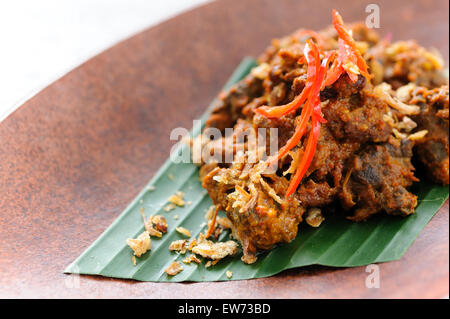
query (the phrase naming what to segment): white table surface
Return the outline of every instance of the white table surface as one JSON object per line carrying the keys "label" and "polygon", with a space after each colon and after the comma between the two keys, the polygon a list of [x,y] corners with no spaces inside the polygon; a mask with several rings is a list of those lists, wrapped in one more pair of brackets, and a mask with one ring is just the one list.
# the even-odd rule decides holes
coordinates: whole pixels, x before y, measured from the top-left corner
{"label": "white table surface", "polygon": [[0,0],[0,122],[25,101],[58,78],[93,56],[103,51],[118,42],[146,28],[159,23],[182,12],[212,0],[7,0]]}

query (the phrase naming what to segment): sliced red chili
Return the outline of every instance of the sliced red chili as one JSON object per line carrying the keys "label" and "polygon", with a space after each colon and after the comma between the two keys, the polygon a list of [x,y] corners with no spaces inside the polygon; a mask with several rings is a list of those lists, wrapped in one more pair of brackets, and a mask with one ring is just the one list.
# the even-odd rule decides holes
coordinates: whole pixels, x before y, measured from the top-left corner
{"label": "sliced red chili", "polygon": [[317,119],[315,114],[313,114],[312,128],[307,141],[304,154],[298,168],[297,169],[295,175],[291,179],[286,194],[286,199],[295,192],[297,188],[304,176],[312,161],[314,157],[315,152],[320,131],[320,123]]}
{"label": "sliced red chili", "polygon": [[[300,115],[300,119],[296,126],[296,128],[293,135],[287,142],[278,152],[278,153],[268,160],[270,165],[271,165],[282,158],[285,155],[293,148],[297,146],[306,131],[308,122],[311,116],[313,110],[311,104],[307,100],[304,106]],[[307,82],[309,85],[307,91],[308,96],[305,95],[304,99],[310,96],[311,90],[316,81],[316,76],[317,72],[320,67],[320,54],[319,50],[312,40],[308,40],[304,50],[304,54],[307,60],[308,66],[308,77],[309,81]],[[302,92],[302,93],[306,91],[306,86]]]}
{"label": "sliced red chili", "polygon": [[321,123],[325,121],[322,116],[320,98],[320,92],[328,66],[331,55],[327,55],[324,59],[317,73],[316,80],[312,89],[310,97],[307,102],[308,106],[312,111],[312,127],[307,140],[304,154],[296,170],[295,175],[291,179],[286,194],[286,199],[295,192],[297,188],[307,171],[314,157],[320,132]]}
{"label": "sliced red chili", "polygon": [[339,78],[342,74],[344,70],[343,70],[340,59],[335,59],[327,73],[326,78],[323,85],[325,87],[331,85],[339,79]]}
{"label": "sliced red chili", "polygon": [[311,85],[308,81],[306,85],[300,94],[291,102],[287,104],[279,106],[272,107],[268,106],[262,106],[256,109],[255,112],[269,118],[278,118],[282,116],[290,113],[298,109],[305,101],[310,92]]}
{"label": "sliced red chili", "polygon": [[308,40],[305,46],[304,51],[304,57],[306,58],[307,66],[307,78],[305,86],[300,94],[291,102],[287,104],[279,106],[269,107],[271,106],[262,106],[256,109],[255,112],[269,118],[277,118],[295,111],[303,104],[309,95],[312,86],[314,82],[316,76],[317,68],[320,64],[320,55],[317,46],[313,45],[315,49],[311,49],[313,42],[310,40]]}
{"label": "sliced red chili", "polygon": [[307,128],[307,124],[311,116],[312,110],[310,106],[309,100],[307,100],[300,116],[300,120],[296,126],[293,136],[288,140],[284,146],[280,149],[276,155],[269,159],[269,164],[272,165],[279,160],[284,156],[293,148],[298,145],[298,144],[305,133]]}
{"label": "sliced red chili", "polygon": [[350,47],[341,39],[338,40],[339,46],[339,55],[340,63],[342,70],[343,73],[346,72],[352,82],[356,82],[358,79],[358,75],[360,71],[357,65],[357,59],[355,55],[353,53]]}
{"label": "sliced red chili", "polygon": [[[371,76],[368,72],[368,68],[366,63],[360,52],[357,48],[356,43],[348,31],[344,28],[344,22],[341,15],[337,11],[333,9],[333,23],[334,27],[337,32],[340,40],[341,38],[345,45],[345,54],[347,61],[343,62],[343,68],[346,62],[350,62],[355,64],[359,68],[359,72],[370,81]],[[356,78],[348,73],[353,73],[347,71],[347,72],[352,79]],[[356,79],[357,81],[357,74]]]}
{"label": "sliced red chili", "polygon": [[[295,192],[309,168],[314,158],[320,133],[321,124],[326,122],[322,115],[322,111],[320,101],[320,92],[323,87],[330,85],[337,81],[341,75],[346,71],[351,81],[356,82],[360,73],[368,79],[372,78],[367,69],[367,65],[350,33],[345,29],[343,20],[340,14],[335,10],[333,10],[333,24],[338,34],[339,38],[338,42],[339,48],[337,56],[335,51],[327,52],[321,64],[320,61],[320,51],[317,45],[310,39],[307,40],[304,51],[304,58],[299,59],[298,63],[303,63],[306,58],[307,66],[307,79],[305,87],[302,92],[291,102],[287,104],[273,107],[265,106],[256,109],[256,112],[268,117],[279,117],[297,110],[304,102],[304,106],[301,113],[293,135],[275,156],[268,160],[270,165],[282,158],[290,150],[298,145],[306,132],[310,117],[312,125],[304,149],[304,153],[295,173],[291,178],[286,194],[286,199]],[[304,30],[299,33],[308,35],[319,43],[319,40],[316,33],[310,30]],[[332,66],[328,65],[332,60]]]}
{"label": "sliced red chili", "polygon": [[[268,162],[270,165],[275,163],[288,153],[291,149],[297,146],[306,132],[310,118],[312,125],[304,149],[304,153],[295,173],[291,178],[286,194],[286,198],[293,194],[304,177],[312,162],[315,154],[320,133],[321,124],[326,122],[322,115],[320,97],[320,92],[323,87],[330,85],[337,81],[344,72],[347,73],[351,81],[356,82],[360,73],[368,79],[372,78],[367,69],[367,65],[350,33],[345,29],[343,19],[337,11],[333,9],[333,24],[338,34],[339,38],[338,42],[339,46],[338,53],[335,51],[327,52],[321,64],[320,61],[320,51],[317,45],[310,39],[307,40],[304,51],[304,56],[297,63],[307,63],[307,80],[303,91],[291,102],[285,105],[272,107],[266,106],[260,107],[254,111],[269,118],[275,118],[280,117],[296,110],[304,104],[303,108],[298,121],[293,135],[279,151],[278,153],[270,158]],[[319,43],[319,38],[315,36],[315,33],[309,30],[303,30],[303,34],[308,35]],[[331,66],[328,65],[332,62]]]}

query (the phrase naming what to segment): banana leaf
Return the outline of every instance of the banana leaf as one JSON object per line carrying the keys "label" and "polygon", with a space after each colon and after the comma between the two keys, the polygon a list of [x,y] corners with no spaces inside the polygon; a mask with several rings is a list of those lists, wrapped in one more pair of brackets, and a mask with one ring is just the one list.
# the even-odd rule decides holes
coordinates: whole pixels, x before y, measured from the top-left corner
{"label": "banana leaf", "polygon": [[[66,268],[65,272],[157,282],[205,281],[239,280],[265,277],[273,275],[287,269],[315,264],[338,267],[351,267],[396,260],[400,258],[448,197],[448,187],[443,187],[423,181],[414,185],[411,190],[419,196],[419,203],[414,214],[406,218],[379,214],[365,222],[359,223],[350,222],[338,213],[328,216],[319,228],[313,228],[303,223],[299,227],[299,233],[296,239],[290,243],[281,245],[268,252],[259,255],[256,263],[250,265],[244,264],[240,259],[242,252],[233,257],[228,257],[211,267],[205,267],[205,260],[200,264],[185,264],[180,261],[190,254],[183,255],[168,250],[172,241],[186,238],[174,229],[180,225],[190,230],[193,238],[206,230],[205,213],[212,204],[211,200],[199,181],[198,168],[195,164],[187,163],[174,164],[169,158],[147,185],[103,234],[72,263]],[[126,238],[136,238],[144,229],[140,212],[143,207],[147,214],[160,214],[166,217],[169,227],[168,232],[161,238],[151,237],[151,250],[136,260],[136,266],[132,261],[133,252],[126,244]],[[242,61],[225,86],[226,89],[247,75],[256,62],[249,57]],[[168,212],[163,209],[168,203],[168,196],[179,190],[185,193],[185,201],[191,203]],[[175,276],[169,276],[163,271],[175,260],[179,260],[184,269]],[[192,136],[197,135],[202,130],[200,126],[193,129]],[[228,239],[228,231],[220,235],[219,240]],[[234,274],[230,279],[226,276],[228,270]],[[185,146],[180,146],[177,152],[182,152]],[[203,122],[208,114],[208,110],[202,118]]]}

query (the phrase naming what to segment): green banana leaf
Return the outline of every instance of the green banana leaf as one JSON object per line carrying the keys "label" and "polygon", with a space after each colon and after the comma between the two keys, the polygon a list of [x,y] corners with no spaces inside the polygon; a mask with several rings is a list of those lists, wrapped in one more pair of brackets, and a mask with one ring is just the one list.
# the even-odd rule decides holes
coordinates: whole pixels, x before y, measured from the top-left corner
{"label": "green banana leaf", "polygon": [[[168,247],[172,241],[186,238],[174,230],[180,225],[190,230],[193,238],[206,230],[205,213],[212,204],[211,200],[199,182],[197,165],[187,163],[175,164],[168,159],[149,183],[126,209],[96,241],[65,270],[66,273],[77,273],[138,280],[166,282],[240,280],[271,276],[287,269],[315,264],[338,267],[351,267],[395,260],[400,258],[448,197],[448,187],[443,187],[425,182],[416,183],[411,190],[420,197],[415,214],[405,218],[380,214],[363,223],[353,223],[338,214],[328,216],[319,228],[313,228],[303,223],[299,227],[299,234],[295,240],[288,244],[281,245],[266,253],[259,255],[256,263],[250,265],[244,264],[240,259],[242,252],[233,257],[228,257],[213,266],[206,268],[205,262],[185,264],[180,261],[190,254],[184,255],[169,251]],[[136,266],[132,262],[132,251],[126,244],[126,238],[136,238],[144,229],[140,213],[142,206],[148,214],[160,214],[166,217],[169,227],[168,232],[161,238],[151,237],[151,250],[136,260]],[[252,59],[246,57],[235,71],[224,88],[229,87],[244,77],[257,63]],[[163,210],[169,196],[179,190],[185,193],[185,201],[191,204],[168,212]],[[185,269],[175,276],[168,276],[164,271],[170,263],[179,260]],[[227,239],[229,233],[224,231],[218,240]],[[192,130],[193,137],[200,132],[201,126]],[[228,280],[226,273],[229,269],[234,275]],[[185,146],[180,146],[177,152],[182,152]],[[201,118],[204,122],[208,112]]]}

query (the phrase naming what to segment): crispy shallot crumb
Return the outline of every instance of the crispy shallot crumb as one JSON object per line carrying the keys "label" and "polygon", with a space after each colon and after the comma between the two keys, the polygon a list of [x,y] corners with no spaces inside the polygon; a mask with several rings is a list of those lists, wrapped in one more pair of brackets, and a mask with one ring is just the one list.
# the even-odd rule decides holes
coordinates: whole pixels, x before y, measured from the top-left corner
{"label": "crispy shallot crumb", "polygon": [[263,176],[260,176],[259,181],[260,183],[266,191],[268,195],[274,199],[275,201],[281,205],[285,204],[284,203],[284,200],[279,197],[276,193],[274,189],[266,182],[264,180],[262,177]]}
{"label": "crispy shallot crumb", "polygon": [[176,231],[181,234],[187,237],[191,237],[191,234],[189,230],[183,227],[176,227]]}
{"label": "crispy shallot crumb", "polygon": [[396,97],[402,102],[406,103],[410,98],[412,93],[416,87],[416,85],[412,82],[408,84],[400,87],[399,87],[396,92]]}
{"label": "crispy shallot crumb", "polygon": [[197,242],[195,238],[190,242],[190,243],[188,247],[189,251],[192,251],[193,247],[195,247],[197,244]]}
{"label": "crispy shallot crumb", "polygon": [[323,216],[321,212],[321,209],[317,208],[310,208],[307,213],[306,221],[310,226],[315,227],[319,227],[321,224],[325,219]]}
{"label": "crispy shallot crumb", "polygon": [[172,203],[170,203],[166,205],[163,209],[164,211],[168,212],[175,209],[176,207],[176,205]]}
{"label": "crispy shallot crumb", "polygon": [[201,260],[196,257],[198,256],[194,255],[190,255],[190,256],[185,258],[183,261],[185,264],[190,264],[192,262],[196,262],[194,263],[200,264],[201,262]]}
{"label": "crispy shallot crumb", "polygon": [[230,219],[226,217],[218,216],[220,217],[217,217],[216,223],[224,229],[231,229],[232,227],[232,223]]}
{"label": "crispy shallot crumb", "polygon": [[233,255],[237,253],[237,243],[231,240],[224,242],[217,242],[215,243],[206,239],[199,242],[192,250],[194,253],[210,259],[221,259],[229,255]]}
{"label": "crispy shallot crumb", "polygon": [[242,261],[247,264],[252,264],[256,262],[257,261],[257,257],[254,255],[243,255],[241,258]]}
{"label": "crispy shallot crumb", "polygon": [[214,212],[215,208],[215,205],[211,205],[207,211],[205,215],[205,219],[207,220],[211,220],[213,217]]}
{"label": "crispy shallot crumb", "polygon": [[168,225],[166,220],[163,216],[159,215],[154,216],[150,215],[148,219],[145,218],[145,214],[143,208],[140,211],[141,215],[143,219],[145,229],[149,232],[150,236],[158,237],[161,238],[163,233],[167,232]]}
{"label": "crispy shallot crumb", "polygon": [[206,268],[208,268],[217,264],[221,259],[217,259],[215,260],[208,260],[205,265]]}
{"label": "crispy shallot crumb", "polygon": [[410,105],[406,104],[399,100],[396,96],[394,97],[390,94],[393,92],[390,84],[384,82],[374,87],[373,93],[379,98],[386,102],[390,106],[395,109],[404,114],[410,115],[411,114],[420,114],[420,107],[416,105]]}
{"label": "crispy shallot crumb", "polygon": [[185,203],[183,199],[184,195],[184,193],[180,191],[178,191],[173,195],[169,197],[168,201],[171,203],[181,207],[185,205]]}
{"label": "crispy shallot crumb", "polygon": [[228,279],[232,278],[233,274],[231,271],[227,270],[226,273],[226,275]]}
{"label": "crispy shallot crumb", "polygon": [[152,217],[152,222],[157,230],[163,233],[167,232],[168,226],[166,219],[162,216],[160,215],[156,215]]}
{"label": "crispy shallot crumb", "polygon": [[408,139],[414,141],[419,140],[423,138],[428,134],[428,130],[422,130],[417,132],[416,132],[408,136]]}
{"label": "crispy shallot crumb", "polygon": [[132,255],[132,261],[134,266],[136,266],[136,259],[134,255]]}
{"label": "crispy shallot crumb", "polygon": [[417,123],[415,123],[412,119],[407,116],[403,116],[403,118],[401,122],[397,121],[392,115],[390,111],[388,114],[384,114],[383,117],[383,121],[384,121],[393,128],[399,131],[404,130],[402,131],[409,132],[413,130],[413,129],[417,127]]}
{"label": "crispy shallot crumb", "polygon": [[186,244],[187,240],[176,240],[171,243],[169,247],[169,250],[173,251],[177,251],[183,254],[186,252]]}
{"label": "crispy shallot crumb", "polygon": [[417,127],[417,123],[415,122],[410,118],[406,116],[404,116],[402,120],[402,121],[397,124],[397,128],[403,130],[407,132],[409,132],[415,128]]}
{"label": "crispy shallot crumb", "polygon": [[396,128],[393,128],[392,130],[394,134],[397,139],[402,140],[407,138],[407,135],[404,133],[399,132]]}
{"label": "crispy shallot crumb", "polygon": [[173,276],[177,275],[177,274],[183,270],[183,268],[180,263],[181,262],[175,261],[174,261],[164,270],[168,275]]}
{"label": "crispy shallot crumb", "polygon": [[300,162],[301,157],[300,154],[300,148],[296,148],[298,149],[291,150],[284,156],[290,156],[292,159],[289,168],[283,172],[283,176],[284,176],[290,173],[291,174],[295,174],[297,168]]}
{"label": "crispy shallot crumb", "polygon": [[135,256],[139,257],[151,249],[151,241],[149,233],[145,230],[143,233],[139,235],[136,239],[130,238],[127,239],[126,242],[128,245],[133,251]]}

